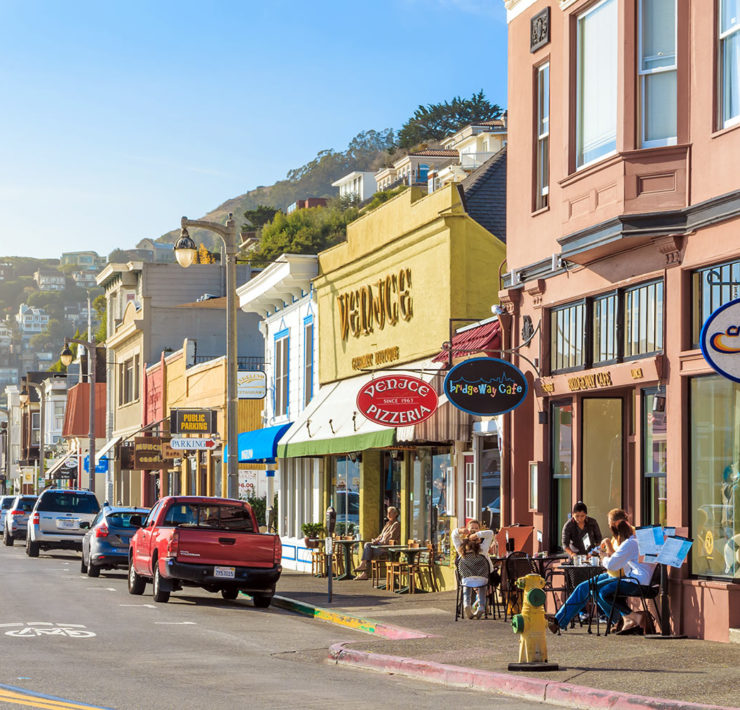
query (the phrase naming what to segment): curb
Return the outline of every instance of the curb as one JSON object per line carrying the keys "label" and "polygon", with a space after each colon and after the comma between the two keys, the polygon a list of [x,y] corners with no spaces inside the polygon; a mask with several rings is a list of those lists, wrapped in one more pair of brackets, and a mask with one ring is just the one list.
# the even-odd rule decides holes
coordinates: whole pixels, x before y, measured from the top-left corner
{"label": "curb", "polygon": [[373,653],[345,648],[347,642],[333,644],[329,650],[329,658],[334,662],[388,673],[392,673],[446,685],[496,692],[524,699],[556,705],[580,708],[587,710],[632,710],[648,708],[654,710],[735,710],[725,706],[710,705],[629,694],[624,692],[603,690],[550,680],[517,676],[503,673],[454,666],[410,658]]}
{"label": "curb", "polygon": [[275,595],[272,599],[273,605],[299,614],[344,627],[392,640],[399,640],[427,638],[432,635],[410,629],[374,621],[370,619],[362,618],[336,612],[285,597]]}

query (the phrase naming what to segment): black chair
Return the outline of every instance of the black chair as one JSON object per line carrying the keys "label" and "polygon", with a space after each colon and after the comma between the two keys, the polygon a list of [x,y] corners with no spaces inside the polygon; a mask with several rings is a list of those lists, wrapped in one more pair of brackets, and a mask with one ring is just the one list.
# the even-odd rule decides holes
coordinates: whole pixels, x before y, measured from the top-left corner
{"label": "black chair", "polygon": [[501,588],[503,593],[504,613],[504,621],[511,615],[513,616],[521,610],[521,591],[516,585],[516,581],[521,577],[530,574],[539,574],[539,570],[535,561],[525,553],[520,551],[515,551],[508,554],[504,562],[504,569],[505,573]]}
{"label": "black chair", "polygon": [[[651,620],[654,627],[660,627],[658,620],[659,614],[656,600],[660,592],[660,565],[656,565],[648,585],[643,585],[635,578],[628,575],[618,578],[618,581],[613,600],[609,613],[605,635],[608,635],[614,617],[616,602],[620,598],[625,600],[629,597],[625,594],[620,594],[620,586],[630,584],[630,589],[636,586],[639,594],[629,596],[639,597],[641,601],[642,609],[646,616]],[[648,600],[652,600],[656,610],[656,614],[652,614],[649,609],[647,603]]]}
{"label": "black chair", "polygon": [[[455,571],[456,587],[456,598],[455,621],[456,621],[460,618],[464,618],[464,601],[462,579],[459,568],[461,557],[459,554],[455,559],[454,567]],[[487,593],[483,595],[484,601],[484,618],[488,618],[489,595]]]}

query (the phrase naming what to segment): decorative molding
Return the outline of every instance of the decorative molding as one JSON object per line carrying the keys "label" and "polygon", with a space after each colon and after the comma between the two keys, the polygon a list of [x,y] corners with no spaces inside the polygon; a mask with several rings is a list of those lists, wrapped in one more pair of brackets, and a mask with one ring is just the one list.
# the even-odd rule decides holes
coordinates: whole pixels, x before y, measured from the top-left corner
{"label": "decorative molding", "polygon": [[675,234],[655,239],[655,243],[659,251],[666,257],[666,266],[670,267],[680,265],[682,262],[685,240],[685,235],[679,234]]}
{"label": "decorative molding", "polygon": [[505,0],[505,5],[507,12],[507,23],[509,23],[519,15],[533,5],[538,0]]}
{"label": "decorative molding", "polygon": [[532,305],[536,308],[541,308],[543,300],[543,296],[546,289],[546,280],[540,278],[527,283],[524,288],[528,295],[532,296]]}
{"label": "decorative molding", "polygon": [[530,53],[534,53],[541,48],[550,43],[550,8],[549,5],[530,19]]}
{"label": "decorative molding", "polygon": [[521,301],[522,293],[520,289],[507,289],[509,290],[499,291],[499,302],[507,314],[511,316],[515,314]]}

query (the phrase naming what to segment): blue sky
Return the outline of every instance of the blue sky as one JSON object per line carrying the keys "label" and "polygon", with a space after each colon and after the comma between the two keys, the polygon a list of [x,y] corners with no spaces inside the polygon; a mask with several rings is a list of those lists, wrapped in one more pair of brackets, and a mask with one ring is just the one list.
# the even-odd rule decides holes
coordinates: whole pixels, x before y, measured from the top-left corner
{"label": "blue sky", "polygon": [[178,226],[181,214],[195,218],[251,188],[271,184],[327,148],[342,150],[360,130],[400,127],[417,106],[483,90],[491,101],[506,106],[506,28],[503,0],[368,0],[364,3],[330,0],[191,1],[149,0],[0,0],[0,88],[3,98],[0,114],[0,255],[55,257],[68,250],[95,249],[106,256],[114,247],[131,247],[143,237],[156,237]]}

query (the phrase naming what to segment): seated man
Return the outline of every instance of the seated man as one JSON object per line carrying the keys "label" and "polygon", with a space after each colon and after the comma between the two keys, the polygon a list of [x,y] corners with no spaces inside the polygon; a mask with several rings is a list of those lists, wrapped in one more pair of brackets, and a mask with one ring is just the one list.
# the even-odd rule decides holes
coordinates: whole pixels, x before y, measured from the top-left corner
{"label": "seated man", "polygon": [[587,506],[579,500],[573,507],[572,516],[565,524],[562,530],[562,548],[571,557],[578,555],[587,555],[591,549],[601,543],[602,537],[597,521],[587,515]]}
{"label": "seated man", "polygon": [[[618,586],[620,596],[639,596],[638,584],[649,585],[655,565],[639,562],[639,551],[633,528],[626,519],[626,513],[620,509],[614,509],[608,513],[608,520],[615,542],[607,538],[602,543],[601,564],[607,571],[593,580],[585,581],[578,585],[555,615],[548,615],[548,628],[554,633],[561,629],[566,629],[572,618],[584,608],[589,598],[591,584],[595,586],[598,606],[605,615],[609,615],[613,603],[622,616],[623,624],[622,631],[626,632],[639,626],[642,621],[642,612],[632,612],[624,601],[615,597]],[[620,580],[622,574],[629,578]]]}
{"label": "seated man", "polygon": [[378,559],[385,557],[385,551],[376,549],[372,545],[387,545],[391,540],[400,541],[400,524],[398,520],[399,512],[397,508],[390,506],[387,511],[387,521],[379,535],[364,545],[361,564],[355,570],[362,573],[354,579],[365,580],[369,579],[367,572],[369,560]]}

